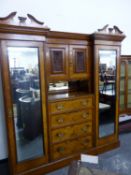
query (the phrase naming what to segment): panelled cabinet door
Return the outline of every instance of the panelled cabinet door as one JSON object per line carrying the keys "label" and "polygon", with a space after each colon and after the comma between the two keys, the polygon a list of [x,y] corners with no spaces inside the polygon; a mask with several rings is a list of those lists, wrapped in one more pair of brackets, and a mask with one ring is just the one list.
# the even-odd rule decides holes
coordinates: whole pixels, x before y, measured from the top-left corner
{"label": "panelled cabinet door", "polygon": [[14,41],[2,41],[1,65],[2,71],[3,82],[4,92],[5,112],[6,116],[9,144],[9,157],[11,166],[12,174],[20,174],[24,171],[28,171],[29,169],[34,168],[48,162],[47,133],[46,108],[45,104],[46,104],[45,84],[44,79],[44,54],[43,50],[44,47],[42,42]]}
{"label": "panelled cabinet door", "polygon": [[119,111],[120,113],[125,111],[126,109],[126,61],[121,61],[120,70],[120,94],[119,99],[120,97],[119,104],[120,102],[119,107]]}
{"label": "panelled cabinet door", "polygon": [[88,47],[86,46],[76,46],[73,45],[69,46],[70,51],[69,56],[69,61],[70,77],[72,79],[86,79],[90,76],[89,75],[90,70],[89,72],[90,65],[89,67],[88,51]]}
{"label": "panelled cabinet door", "polygon": [[66,80],[68,79],[68,46],[66,45],[50,44],[47,45],[46,61],[47,65],[46,69],[47,67],[47,72],[49,81]]}

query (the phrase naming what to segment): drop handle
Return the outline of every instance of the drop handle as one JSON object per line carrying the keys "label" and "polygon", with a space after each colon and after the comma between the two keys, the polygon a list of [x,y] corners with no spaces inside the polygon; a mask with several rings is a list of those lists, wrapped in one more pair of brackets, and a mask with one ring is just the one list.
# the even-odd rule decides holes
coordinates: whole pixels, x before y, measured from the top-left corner
{"label": "drop handle", "polygon": [[87,132],[87,130],[88,126],[86,126],[81,129],[83,132]]}
{"label": "drop handle", "polygon": [[86,118],[89,116],[89,113],[83,113],[82,117],[85,119]]}
{"label": "drop handle", "polygon": [[65,107],[61,104],[57,104],[59,105],[56,105],[57,110],[61,110]]}
{"label": "drop handle", "polygon": [[85,106],[89,103],[87,102],[89,101],[85,100],[83,102],[82,100],[82,105]]}
{"label": "drop handle", "polygon": [[60,118],[56,121],[59,123],[63,123],[64,121],[64,119],[62,118]]}
{"label": "drop handle", "polygon": [[86,132],[87,130],[87,128],[85,127],[81,129],[83,130],[82,131]]}
{"label": "drop handle", "polygon": [[59,147],[57,150],[58,152],[63,153],[65,150],[65,148],[63,147]]}
{"label": "drop handle", "polygon": [[62,138],[64,135],[64,133],[57,133],[57,137]]}

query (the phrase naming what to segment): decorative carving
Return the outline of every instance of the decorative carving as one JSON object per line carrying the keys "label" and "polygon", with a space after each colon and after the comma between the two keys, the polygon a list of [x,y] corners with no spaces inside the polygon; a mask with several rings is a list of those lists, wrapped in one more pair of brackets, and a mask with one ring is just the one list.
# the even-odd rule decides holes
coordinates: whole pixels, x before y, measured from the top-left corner
{"label": "decorative carving", "polygon": [[8,16],[4,17],[1,17],[0,20],[0,24],[5,25],[10,25],[24,27],[24,26],[27,27],[34,27],[39,28],[43,29],[42,28],[47,31],[51,29],[48,28],[48,26],[41,26],[45,23],[43,22],[42,22],[36,19],[33,15],[29,14],[28,13],[26,17],[20,16],[16,17],[16,13],[18,12],[14,12],[10,13]]}
{"label": "decorative carving", "polygon": [[45,23],[43,22],[38,21],[35,17],[30,14],[27,14],[28,18],[32,21],[30,22],[34,22],[38,24],[43,25]]}
{"label": "decorative carving", "polygon": [[[123,33],[118,27],[114,25],[113,28],[108,28],[109,25],[108,24],[103,27],[104,28],[98,29],[98,32],[102,33],[106,33],[109,34],[107,33],[112,34],[123,34]],[[107,29],[108,29],[108,30],[107,31]]]}
{"label": "decorative carving", "polygon": [[108,28],[109,33],[112,33],[113,32],[113,28]]}
{"label": "decorative carving", "polygon": [[106,32],[107,28],[109,25],[108,24],[103,27],[104,28],[98,29],[98,32]]}
{"label": "decorative carving", "polygon": [[118,27],[114,25],[113,27],[115,31],[115,33],[120,34],[124,33],[118,28]]}
{"label": "decorative carving", "polygon": [[27,18],[25,17],[21,17],[19,16],[18,18],[20,22],[21,23],[25,23],[25,22]]}
{"label": "decorative carving", "polygon": [[0,19],[1,21],[5,21],[13,19],[17,12],[13,12],[9,14],[9,15],[5,17],[1,17]]}

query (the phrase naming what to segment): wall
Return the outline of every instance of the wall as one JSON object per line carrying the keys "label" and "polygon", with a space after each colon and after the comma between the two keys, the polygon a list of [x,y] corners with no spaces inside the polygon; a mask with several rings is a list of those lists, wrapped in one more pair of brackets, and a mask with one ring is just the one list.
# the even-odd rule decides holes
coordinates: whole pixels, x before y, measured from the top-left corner
{"label": "wall", "polygon": [[[27,12],[33,15],[38,19],[45,22],[52,30],[65,31],[71,32],[86,33],[91,33],[95,32],[98,28],[102,28],[105,24],[109,24],[111,26],[116,25],[126,34],[127,38],[123,41],[122,46],[122,54],[131,54],[131,34],[130,30],[131,26],[130,14],[131,0],[109,0],[111,1],[100,0],[46,0],[0,0],[0,6],[2,10],[0,12],[0,16],[3,17],[13,11],[17,11],[19,16],[26,16]],[[1,159],[7,156],[6,142],[5,131],[4,120],[3,105],[0,105],[0,143],[0,159]],[[0,103],[2,103],[2,100],[1,93],[0,97]],[[1,92],[1,86],[0,91]]]}

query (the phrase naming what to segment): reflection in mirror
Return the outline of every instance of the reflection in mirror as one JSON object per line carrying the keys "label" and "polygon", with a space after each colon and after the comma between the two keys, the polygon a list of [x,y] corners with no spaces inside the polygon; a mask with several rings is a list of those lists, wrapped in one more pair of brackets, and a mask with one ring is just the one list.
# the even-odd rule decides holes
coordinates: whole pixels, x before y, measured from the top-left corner
{"label": "reflection in mirror", "polygon": [[116,108],[116,51],[110,50],[99,50],[99,137],[104,137],[110,135],[114,133],[115,122],[115,118],[116,112],[115,114]]}
{"label": "reflection in mirror", "polygon": [[38,48],[15,47],[8,47],[8,54],[10,73],[12,91],[13,105],[13,116],[15,132],[16,145],[17,153],[17,160],[18,162],[26,160],[35,158],[41,156],[43,156],[44,152],[43,146],[42,131],[42,123],[41,106],[40,89],[39,78],[40,80],[39,73],[38,50]]}
{"label": "reflection in mirror", "polygon": [[59,81],[60,82],[50,83],[49,84],[49,89],[50,93],[51,91],[55,91],[68,90],[69,88],[68,82],[66,80],[65,82]]}

